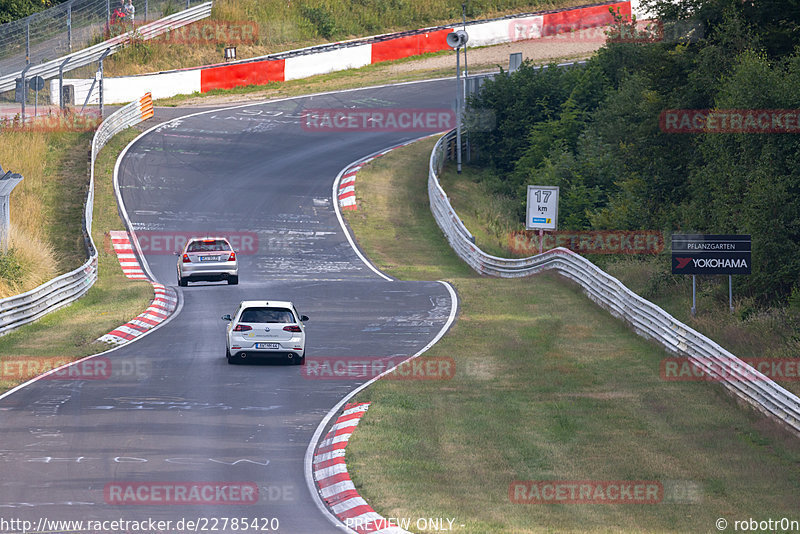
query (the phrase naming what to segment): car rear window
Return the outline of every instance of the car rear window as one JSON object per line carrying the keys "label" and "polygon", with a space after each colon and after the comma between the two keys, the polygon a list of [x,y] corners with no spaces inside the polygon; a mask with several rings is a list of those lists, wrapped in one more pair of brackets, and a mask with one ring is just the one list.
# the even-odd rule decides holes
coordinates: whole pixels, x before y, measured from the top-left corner
{"label": "car rear window", "polygon": [[265,307],[252,307],[244,310],[240,318],[240,322],[249,323],[295,323],[295,318],[291,311],[285,308]]}
{"label": "car rear window", "polygon": [[230,244],[223,240],[202,240],[198,241],[194,241],[189,244],[187,251],[190,252],[202,252],[225,251],[231,250]]}

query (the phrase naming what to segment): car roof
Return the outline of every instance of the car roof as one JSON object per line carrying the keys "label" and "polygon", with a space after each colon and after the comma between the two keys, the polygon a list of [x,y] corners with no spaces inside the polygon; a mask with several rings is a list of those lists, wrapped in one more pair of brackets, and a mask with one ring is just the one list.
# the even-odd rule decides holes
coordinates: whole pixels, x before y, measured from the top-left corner
{"label": "car roof", "polygon": [[250,301],[243,301],[240,303],[240,307],[255,307],[259,306],[272,307],[285,307],[289,308],[293,307],[292,302],[288,301],[274,301],[252,300]]}

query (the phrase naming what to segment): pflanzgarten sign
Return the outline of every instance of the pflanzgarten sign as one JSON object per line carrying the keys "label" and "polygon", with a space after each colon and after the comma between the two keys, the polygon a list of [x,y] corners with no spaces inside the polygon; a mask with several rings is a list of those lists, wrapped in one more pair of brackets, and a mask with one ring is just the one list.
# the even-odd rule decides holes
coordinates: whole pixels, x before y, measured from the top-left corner
{"label": "pflanzgarten sign", "polygon": [[672,234],[672,274],[707,275],[718,275],[751,274],[751,235],[711,235],[689,234]]}
{"label": "pflanzgarten sign", "polygon": [[536,229],[545,230],[557,230],[558,210],[559,186],[537,186],[529,185],[527,189],[527,201],[526,230],[532,230]]}

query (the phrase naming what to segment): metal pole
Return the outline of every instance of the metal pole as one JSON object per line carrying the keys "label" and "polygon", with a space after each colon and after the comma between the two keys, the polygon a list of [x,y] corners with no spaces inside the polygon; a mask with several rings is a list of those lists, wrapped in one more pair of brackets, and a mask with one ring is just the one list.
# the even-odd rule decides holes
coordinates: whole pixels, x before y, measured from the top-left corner
{"label": "metal pole", "polygon": [[543,252],[543,229],[540,228],[539,231],[539,253],[542,254]]}
{"label": "metal pole", "polygon": [[72,7],[72,2],[70,1],[67,6],[67,27],[68,45],[68,49],[71,53],[72,49],[72,27],[71,23]]}
{"label": "metal pole", "polygon": [[99,73],[100,77],[99,82],[99,100],[100,120],[104,119],[103,118],[104,105],[103,90],[103,81],[104,77],[103,70],[103,63],[105,58],[110,54],[111,50],[110,48],[107,48],[99,60]]}
{"label": "metal pole", "polygon": [[696,276],[692,274],[692,303],[691,314],[693,318],[696,314]]}
{"label": "metal pole", "polygon": [[30,20],[26,21],[26,64],[30,64]]}
{"label": "metal pole", "polygon": [[186,0],[186,8],[187,10],[190,6],[190,0]]}
{"label": "metal pole", "polygon": [[62,110],[65,108],[63,92],[63,70],[71,58],[67,58],[60,64],[59,69],[59,105]]}
{"label": "metal pole", "polygon": [[457,141],[456,139],[457,161],[457,172],[459,175],[462,171],[461,135],[461,99],[462,93],[460,73],[460,51],[457,47],[456,51],[457,53],[457,84],[456,121]]}
{"label": "metal pole", "polygon": [[735,312],[734,311],[734,307],[732,303],[732,275],[729,275],[729,308],[731,313]]}
{"label": "metal pole", "polygon": [[101,58],[99,64],[99,71],[100,75],[99,84],[99,103],[100,119],[102,122],[103,116],[103,103],[104,105],[103,96],[103,58]]}
{"label": "metal pole", "polygon": [[146,24],[148,17],[148,0],[145,0],[144,7],[144,21]]}
{"label": "metal pole", "polygon": [[109,33],[110,33],[110,12],[111,14],[110,7],[110,0],[106,0],[106,14],[107,24],[106,26]]}
{"label": "metal pole", "polygon": [[[466,33],[466,3],[462,3],[462,13],[463,25],[463,29]],[[465,68],[465,77],[468,76],[467,52],[467,47],[466,42],[464,46]]]}
{"label": "metal pole", "polygon": [[26,105],[27,93],[27,84],[26,77],[27,71],[33,66],[29,64],[23,70],[21,75],[22,81],[22,97],[21,110],[22,124],[24,125],[26,117],[25,109]]}

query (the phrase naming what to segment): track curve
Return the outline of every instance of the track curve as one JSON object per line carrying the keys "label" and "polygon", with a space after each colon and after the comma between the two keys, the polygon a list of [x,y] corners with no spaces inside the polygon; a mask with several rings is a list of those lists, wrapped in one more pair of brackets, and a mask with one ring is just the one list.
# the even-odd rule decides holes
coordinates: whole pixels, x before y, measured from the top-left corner
{"label": "track curve", "polygon": [[[0,516],[25,519],[126,520],[214,517],[278,518],[281,533],[338,532],[315,506],[304,482],[303,461],[307,446],[322,418],[349,392],[367,380],[313,380],[301,375],[300,367],[281,365],[228,366],[225,361],[222,314],[231,312],[244,299],[292,300],[310,318],[307,335],[307,357],[342,356],[381,358],[412,355],[430,342],[446,324],[453,303],[447,288],[438,282],[387,282],[365,265],[349,245],[332,206],[331,185],[339,170],[354,159],[419,136],[426,132],[310,132],[300,128],[300,115],[305,108],[451,108],[453,81],[444,80],[333,93],[231,108],[190,116],[160,125],[133,143],[119,164],[118,185],[132,226],[136,231],[193,232],[251,232],[258,236],[258,249],[252,254],[240,254],[240,285],[198,284],[183,289],[183,311],[166,325],[134,343],[103,355],[117,372],[103,380],[41,380],[0,399],[0,426],[4,432],[0,451]],[[110,482],[250,482],[260,488],[257,504],[209,505],[109,505],[103,491]],[[145,252],[147,264],[159,282],[175,287],[175,256]]]}

